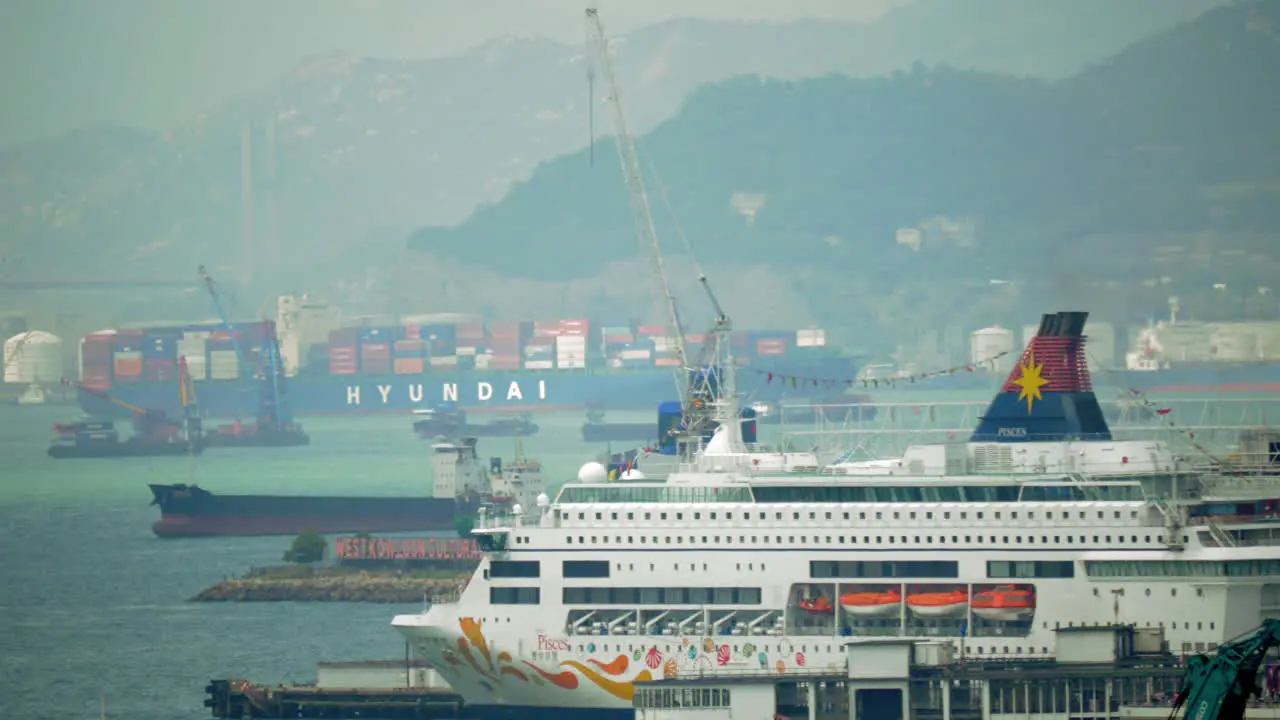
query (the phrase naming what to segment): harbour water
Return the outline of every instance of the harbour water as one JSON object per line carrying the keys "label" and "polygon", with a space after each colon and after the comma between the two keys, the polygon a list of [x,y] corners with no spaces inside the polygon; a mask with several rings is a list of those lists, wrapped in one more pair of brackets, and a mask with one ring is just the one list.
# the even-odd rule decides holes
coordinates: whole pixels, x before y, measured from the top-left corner
{"label": "harbour water", "polygon": [[[317,661],[401,658],[405,647],[390,626],[392,616],[421,607],[334,603],[194,604],[185,600],[225,576],[240,574],[253,565],[278,564],[289,538],[227,538],[159,540],[149,530],[159,513],[150,504],[149,482],[194,482],[218,493],[400,495],[426,492],[431,485],[427,442],[412,437],[410,418],[369,416],[306,420],[313,445],[304,448],[210,451],[198,459],[178,458],[55,461],[44,456],[50,425],[75,414],[73,408],[3,406],[0,410],[0,556],[0,686],[4,691],[3,717],[60,720],[97,717],[104,698],[108,717],[153,720],[208,718],[202,688],[211,677],[235,677],[275,683],[312,681]],[[572,478],[581,464],[604,448],[580,441],[580,412],[539,416],[540,434],[525,441],[526,454],[542,461],[550,480]],[[480,454],[512,457],[511,439],[483,439]],[[652,413],[610,413],[610,420],[637,422],[653,417]],[[765,426],[760,440],[776,443],[778,426]],[[977,391],[951,400],[980,400],[990,396]],[[904,400],[878,393],[879,401]]]}
{"label": "harbour water", "polygon": [[[348,603],[195,604],[185,600],[227,575],[237,575],[254,565],[278,564],[290,538],[227,538],[158,540],[149,530],[159,511],[150,505],[149,482],[195,482],[213,491],[249,493],[403,495],[430,490],[429,443],[412,436],[409,416],[306,420],[313,445],[304,448],[210,451],[198,459],[174,458],[54,461],[45,456],[50,425],[75,413],[72,408],[0,407],[0,551],[0,688],[4,689],[2,716],[32,720],[98,717],[102,697],[109,717],[151,720],[208,718],[202,688],[213,677],[238,677],[266,682],[302,682],[314,679],[316,661],[402,658],[404,645],[389,623],[394,615],[421,607]],[[540,434],[526,441],[526,453],[543,461],[549,477],[573,477],[581,463],[602,449],[580,442],[581,413],[546,416]],[[515,446],[509,439],[482,440],[480,453],[510,458]],[[648,413],[618,414],[617,420],[642,420]]]}

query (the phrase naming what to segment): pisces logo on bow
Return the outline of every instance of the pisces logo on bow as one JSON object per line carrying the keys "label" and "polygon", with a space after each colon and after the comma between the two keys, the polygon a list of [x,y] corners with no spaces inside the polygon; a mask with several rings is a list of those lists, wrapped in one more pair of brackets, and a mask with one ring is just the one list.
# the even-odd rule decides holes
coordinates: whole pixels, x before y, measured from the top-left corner
{"label": "pisces logo on bow", "polygon": [[1032,411],[1035,401],[1044,400],[1040,389],[1049,382],[1041,376],[1043,365],[1035,363],[1034,352],[1029,352],[1025,364],[1019,366],[1021,371],[1020,377],[1012,382],[1021,388],[1018,401],[1026,400],[1029,415]]}

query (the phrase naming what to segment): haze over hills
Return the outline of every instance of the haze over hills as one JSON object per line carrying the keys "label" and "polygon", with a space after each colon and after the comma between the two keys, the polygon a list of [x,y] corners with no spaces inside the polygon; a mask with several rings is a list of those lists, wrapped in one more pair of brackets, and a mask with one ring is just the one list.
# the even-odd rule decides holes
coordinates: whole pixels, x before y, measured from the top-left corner
{"label": "haze over hills", "polygon": [[[1222,8],[1136,45],[1070,78],[1049,82],[943,68],[917,69],[871,80],[834,76],[798,82],[741,78],[697,90],[677,116],[642,139],[702,264],[772,267],[778,276],[807,278],[807,287],[792,287],[822,323],[850,323],[871,335],[927,320],[973,328],[992,321],[1022,322],[1047,303],[1073,302],[1117,320],[1138,320],[1163,309],[1168,294],[1181,294],[1186,308],[1212,291],[1215,282],[1250,288],[1271,285],[1279,268],[1280,174],[1273,151],[1280,146],[1280,96],[1271,91],[1280,61],[1280,3],[1251,3]],[[584,151],[547,163],[495,205],[482,208],[459,227],[419,231],[409,246],[468,265],[562,283],[635,253],[635,232],[612,147],[590,166]],[[750,223],[733,208],[734,196],[753,195],[763,202]],[[669,218],[658,217],[668,249],[680,250],[679,231]],[[504,238],[520,238],[522,249],[491,252]],[[839,301],[823,301],[832,291],[845,294]]]}
{"label": "haze over hills", "polygon": [[[466,268],[406,267],[402,239],[417,226],[461,222],[479,203],[495,203],[542,162],[585,146],[588,140],[583,48],[530,39],[496,41],[454,58],[416,62],[333,56],[314,59],[252,97],[229,103],[160,137],[124,128],[96,128],[0,153],[0,245],[11,271],[39,277],[187,277],[200,261],[230,280],[254,265],[261,295],[288,288],[322,290],[341,277],[359,286],[390,285],[399,290],[389,304],[489,303],[518,309],[527,307],[518,289],[481,270],[468,285]],[[1050,7],[1010,0],[984,0],[959,13],[945,0],[921,0],[868,25],[808,22],[783,26],[685,21],[657,25],[619,39],[616,59],[632,129],[642,133],[670,116],[694,87],[744,73],[795,78],[838,72],[868,76],[924,60],[1049,77],[1070,73],[1133,40],[1220,3],[1216,0],[1084,0]],[[242,250],[241,127],[245,118],[260,121],[277,117],[273,178],[263,121],[254,133],[254,250]],[[598,285],[555,295],[564,304],[611,292],[618,269],[583,267],[582,274],[598,274]],[[506,234],[488,239],[492,253],[526,246],[524,238]],[[367,266],[381,267],[387,283],[366,279]],[[594,177],[609,188],[617,187],[602,165]],[[607,128],[600,112],[596,129]]]}

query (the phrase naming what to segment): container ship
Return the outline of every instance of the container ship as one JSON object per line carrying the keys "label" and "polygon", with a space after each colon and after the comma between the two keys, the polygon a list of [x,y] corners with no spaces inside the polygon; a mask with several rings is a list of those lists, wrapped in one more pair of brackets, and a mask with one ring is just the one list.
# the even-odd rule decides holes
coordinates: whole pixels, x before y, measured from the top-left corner
{"label": "container ship", "polygon": [[[679,398],[679,365],[670,328],[654,325],[600,324],[581,319],[546,322],[433,323],[332,328],[314,344],[299,335],[297,322],[281,322],[215,323],[101,331],[81,339],[82,385],[143,408],[176,412],[179,401],[172,379],[178,355],[186,358],[200,407],[207,417],[253,418],[258,405],[260,358],[249,350],[242,368],[231,333],[243,349],[260,347],[263,339],[278,331],[294,415],[402,413],[445,405],[464,411],[530,412],[573,409],[649,410],[663,400]],[[741,373],[740,389],[751,401],[805,400],[812,393],[830,394],[830,387],[789,385],[776,381],[776,373],[812,378],[854,378],[861,362],[828,345],[823,329],[737,333],[732,340],[738,363],[761,371]],[[79,406],[92,417],[106,419],[122,417],[120,408],[88,392],[79,392]],[[686,335],[688,356],[697,357],[706,336]]]}

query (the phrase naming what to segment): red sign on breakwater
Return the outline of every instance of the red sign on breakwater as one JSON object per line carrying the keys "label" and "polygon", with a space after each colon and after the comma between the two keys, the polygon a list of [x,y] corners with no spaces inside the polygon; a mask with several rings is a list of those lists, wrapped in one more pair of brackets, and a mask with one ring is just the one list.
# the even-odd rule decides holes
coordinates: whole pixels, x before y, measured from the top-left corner
{"label": "red sign on breakwater", "polygon": [[341,559],[364,560],[425,559],[460,560],[480,559],[482,555],[476,541],[467,539],[430,538],[373,538],[354,537],[350,538],[338,538],[335,542],[336,556]]}

